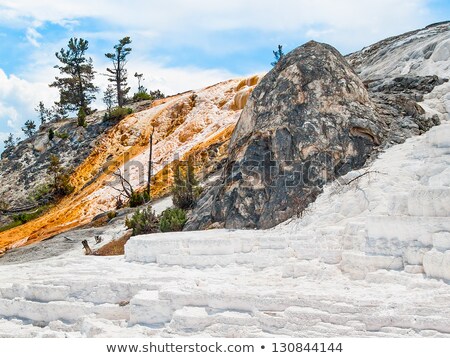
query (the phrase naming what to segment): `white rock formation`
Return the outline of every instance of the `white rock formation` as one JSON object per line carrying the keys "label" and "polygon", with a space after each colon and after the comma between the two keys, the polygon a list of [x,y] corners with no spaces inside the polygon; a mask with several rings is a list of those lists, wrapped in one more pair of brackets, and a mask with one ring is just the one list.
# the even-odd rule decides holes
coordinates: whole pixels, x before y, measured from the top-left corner
{"label": "white rock formation", "polygon": [[[450,284],[450,234],[448,169],[450,162],[450,123],[444,123],[422,136],[409,139],[403,144],[390,148],[368,168],[350,173],[334,184],[327,186],[316,202],[298,219],[293,219],[267,231],[216,230],[147,235],[132,238],[127,245],[125,258],[82,256],[81,248],[64,255],[26,263],[0,266],[0,337],[98,337],[191,336],[252,337],[283,336],[316,337],[330,336],[429,337],[450,336]],[[362,174],[360,178],[345,184]]]}

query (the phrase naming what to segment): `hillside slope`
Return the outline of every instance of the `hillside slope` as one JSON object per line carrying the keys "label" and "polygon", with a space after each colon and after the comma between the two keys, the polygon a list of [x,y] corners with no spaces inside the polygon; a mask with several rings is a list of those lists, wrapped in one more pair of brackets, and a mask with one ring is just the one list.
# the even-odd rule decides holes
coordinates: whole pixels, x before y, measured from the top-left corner
{"label": "hillside slope", "polygon": [[[176,158],[180,158],[190,150],[207,153],[205,160],[210,164],[226,150],[208,152],[211,146],[227,145],[231,133],[250,92],[259,80],[258,75],[246,79],[231,80],[197,91],[193,91],[155,102],[147,109],[132,114],[112,127],[97,138],[85,160],[75,170],[70,180],[76,188],[74,193],[66,197],[42,217],[10,230],[0,233],[0,251],[45,239],[61,232],[88,222],[95,216],[115,208],[116,200],[122,186],[111,173],[119,169],[135,188],[143,187],[146,183],[148,167],[148,145],[150,133],[154,129],[153,171],[156,175]],[[15,196],[16,186],[20,186],[20,181],[12,180],[2,176],[2,184],[10,190],[4,196]],[[167,175],[162,177],[154,188],[153,194],[161,194],[168,188],[170,179]],[[45,179],[46,164],[35,169]],[[17,175],[26,176],[28,168],[20,168]],[[18,160],[13,153],[11,159],[5,158],[4,162]],[[39,142],[45,134],[40,133],[34,140]],[[85,130],[89,132],[91,125]]]}

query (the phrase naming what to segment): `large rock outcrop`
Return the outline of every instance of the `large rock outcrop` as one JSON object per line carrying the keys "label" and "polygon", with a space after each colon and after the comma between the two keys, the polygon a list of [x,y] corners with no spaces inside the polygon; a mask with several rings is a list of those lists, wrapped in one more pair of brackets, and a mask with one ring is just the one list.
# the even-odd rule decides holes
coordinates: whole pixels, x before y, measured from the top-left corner
{"label": "large rock outcrop", "polygon": [[372,102],[376,105],[378,114],[388,126],[389,130],[385,141],[386,146],[402,143],[406,138],[422,134],[441,121],[450,119],[448,114],[450,107],[450,81],[450,61],[448,56],[450,49],[450,21],[430,25],[424,28],[382,40],[359,51],[349,55],[345,58],[353,67],[368,89]]}
{"label": "large rock outcrop", "polygon": [[356,168],[363,166],[373,149],[380,145],[384,132],[364,85],[344,58],[331,46],[311,41],[288,54],[262,80],[252,93],[231,138],[228,158],[219,183],[204,194],[186,227],[187,230],[208,228],[216,222],[228,228],[269,228],[295,215],[300,215],[306,206],[315,199],[325,183]]}

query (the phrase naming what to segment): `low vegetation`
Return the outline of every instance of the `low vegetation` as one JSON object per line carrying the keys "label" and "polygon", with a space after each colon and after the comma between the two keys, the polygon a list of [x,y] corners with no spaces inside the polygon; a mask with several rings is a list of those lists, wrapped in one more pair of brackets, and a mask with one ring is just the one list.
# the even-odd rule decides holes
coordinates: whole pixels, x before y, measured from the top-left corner
{"label": "low vegetation", "polygon": [[19,213],[12,216],[12,222],[9,223],[1,227],[0,228],[0,232],[6,231],[13,228],[24,224],[30,221],[35,219],[40,216],[49,209],[49,205],[45,205],[40,207],[31,212]]}
{"label": "low vegetation", "polygon": [[172,188],[173,200],[174,205],[178,208],[185,210],[189,210],[194,206],[197,199],[201,193],[201,188],[198,184],[198,182],[194,174],[194,161],[193,157],[189,157],[186,163],[177,161],[174,165],[174,183]]}
{"label": "low vegetation", "polygon": [[159,222],[157,217],[151,206],[149,206],[141,210],[139,208],[129,219],[127,216],[125,224],[128,229],[132,229],[132,235],[134,236],[138,235],[154,233],[158,232],[159,228]]}
{"label": "low vegetation", "polygon": [[109,112],[105,113],[104,117],[104,121],[119,121],[123,119],[127,116],[133,113],[132,109],[128,107],[116,107]]}
{"label": "low vegetation", "polygon": [[187,220],[186,212],[182,209],[178,208],[169,208],[164,211],[161,216],[159,226],[161,232],[169,232],[182,231],[183,228]]}

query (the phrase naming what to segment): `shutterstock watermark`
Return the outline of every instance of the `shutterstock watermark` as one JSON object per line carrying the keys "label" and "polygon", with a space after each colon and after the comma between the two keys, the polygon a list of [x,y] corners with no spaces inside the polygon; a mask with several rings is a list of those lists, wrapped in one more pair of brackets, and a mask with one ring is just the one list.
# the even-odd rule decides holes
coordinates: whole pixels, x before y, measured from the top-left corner
{"label": "shutterstock watermark", "polygon": [[[238,181],[241,188],[261,188],[280,187],[293,188],[307,186],[322,186],[327,182],[345,173],[346,167],[342,164],[339,170],[335,170],[338,164],[330,153],[320,153],[305,160],[281,160],[273,158],[271,152],[263,153],[258,159],[247,159],[240,161],[227,161],[222,171],[221,183],[227,186]],[[104,165],[103,172],[108,174],[119,173],[122,178],[137,187],[143,187],[147,182],[149,164],[135,159],[130,159],[125,156],[120,163],[110,162]],[[176,154],[172,160],[154,162],[152,172],[153,180],[157,180],[160,185],[170,185],[172,181],[174,168],[177,163],[183,172],[191,169],[188,165],[188,160],[182,159]],[[202,182],[216,171],[211,168],[211,160],[200,160],[195,156],[190,159],[191,167],[195,169],[195,176],[198,181]],[[116,175],[112,175],[107,183],[111,186],[118,186],[122,185],[122,179]]]}

